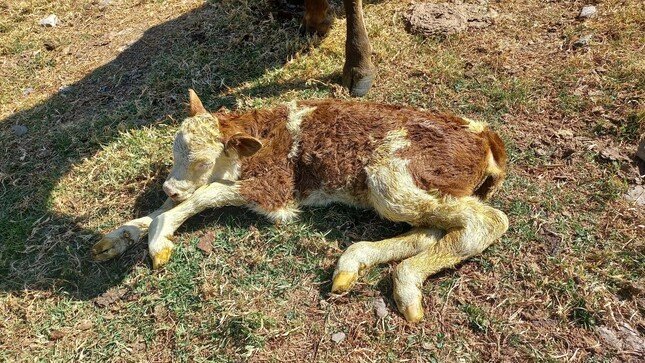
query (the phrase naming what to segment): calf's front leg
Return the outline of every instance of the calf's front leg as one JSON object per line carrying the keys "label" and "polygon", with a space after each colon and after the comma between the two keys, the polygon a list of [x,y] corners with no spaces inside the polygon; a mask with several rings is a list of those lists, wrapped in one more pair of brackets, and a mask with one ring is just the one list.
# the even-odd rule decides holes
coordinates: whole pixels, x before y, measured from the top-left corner
{"label": "calf's front leg", "polygon": [[150,214],[146,216],[132,220],[107,234],[98,242],[92,247],[91,251],[93,259],[97,261],[105,261],[113,258],[119,255],[136,243],[146,234],[150,225],[154,218],[173,207],[175,204],[169,197],[161,207]]}
{"label": "calf's front leg", "polygon": [[149,253],[152,260],[153,266],[156,269],[164,265],[169,261],[174,245],[171,241],[173,233],[190,217],[208,208],[214,208],[226,206],[237,206],[242,205],[246,202],[239,192],[239,186],[236,182],[220,181],[202,187],[195,191],[190,197],[171,209],[157,216],[150,225],[149,237]]}

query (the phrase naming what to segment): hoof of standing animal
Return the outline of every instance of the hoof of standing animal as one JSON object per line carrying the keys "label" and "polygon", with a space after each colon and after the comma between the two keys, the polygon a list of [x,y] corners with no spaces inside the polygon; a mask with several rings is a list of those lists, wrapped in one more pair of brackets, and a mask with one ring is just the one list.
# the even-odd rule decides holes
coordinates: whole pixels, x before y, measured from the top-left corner
{"label": "hoof of standing animal", "polygon": [[343,86],[349,90],[351,96],[356,97],[361,97],[367,94],[373,83],[375,77],[373,67],[368,67],[367,69],[358,67],[351,67],[345,69],[343,73]]}

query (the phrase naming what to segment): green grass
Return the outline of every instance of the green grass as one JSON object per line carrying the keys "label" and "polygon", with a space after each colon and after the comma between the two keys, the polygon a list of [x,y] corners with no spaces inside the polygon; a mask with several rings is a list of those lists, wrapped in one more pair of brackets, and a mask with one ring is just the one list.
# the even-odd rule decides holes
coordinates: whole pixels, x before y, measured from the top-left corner
{"label": "green grass", "polygon": [[[442,41],[426,40],[405,33],[401,16],[407,4],[395,1],[365,4],[366,17],[379,73],[368,100],[450,111],[490,123],[501,134],[509,151],[509,174],[503,190],[490,203],[509,214],[510,230],[486,252],[429,279],[423,286],[426,319],[419,325],[408,325],[396,310],[389,276],[395,264],[378,266],[365,273],[353,291],[341,297],[329,295],[333,266],[344,249],[353,241],[389,238],[407,230],[407,226],[381,220],[374,214],[340,206],[306,209],[297,223],[276,227],[251,212],[233,208],[205,212],[189,220],[176,234],[177,249],[170,263],[162,271],[151,271],[144,244],[107,263],[92,263],[88,248],[110,229],[156,208],[163,200],[161,185],[169,169],[172,137],[185,114],[186,88],[195,88],[210,110],[267,108],[292,99],[348,97],[339,86],[343,59],[344,23],[342,16],[325,40],[300,36],[298,20],[270,20],[268,2],[182,2],[166,0],[129,3],[114,0],[106,9],[71,1],[0,4],[8,16],[0,21],[0,149],[0,361],[205,361],[228,362],[272,360],[309,361],[496,361],[623,360],[630,358],[599,338],[594,329],[626,322],[636,327],[642,319],[641,297],[645,262],[642,240],[643,213],[621,197],[634,184],[635,166],[625,161],[607,162],[597,155],[606,144],[629,156],[643,131],[643,112],[637,108],[644,78],[639,39],[643,38],[638,2],[603,3],[597,18],[583,23],[575,19],[578,3],[507,2],[494,5],[502,16],[492,28],[458,34]],[[594,32],[592,47],[574,51],[559,48],[563,42],[585,32]],[[60,15],[63,24],[56,28],[38,27],[37,21],[51,12]],[[390,314],[381,320],[374,315],[373,300],[382,296]],[[9,129],[13,124],[27,125],[29,133],[17,138]],[[202,240],[211,241],[213,252],[207,255],[196,246]],[[342,330],[348,337],[338,345],[331,340],[331,334]],[[555,136],[562,128],[573,131],[570,138]],[[43,48],[48,40],[59,45],[52,51]],[[568,148],[575,152],[563,159],[561,151]],[[21,93],[29,86],[36,90],[28,96]]]}

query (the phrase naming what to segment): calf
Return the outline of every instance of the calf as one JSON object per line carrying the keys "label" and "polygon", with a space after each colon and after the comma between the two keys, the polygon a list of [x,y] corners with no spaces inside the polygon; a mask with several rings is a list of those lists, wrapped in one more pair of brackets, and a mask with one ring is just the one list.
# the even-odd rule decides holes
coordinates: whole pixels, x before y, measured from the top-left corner
{"label": "calf", "polygon": [[375,264],[401,260],[393,275],[394,297],[400,310],[408,321],[422,320],[421,285],[428,276],[481,252],[506,231],[509,221],[504,213],[483,203],[500,186],[505,175],[506,155],[502,141],[485,124],[439,113],[389,105],[328,100],[292,102],[274,109],[231,114],[211,114],[206,111],[196,94],[190,89],[190,116],[183,122],[173,144],[174,165],[162,188],[169,198],[160,209],[145,217],[131,221],[105,236],[92,250],[95,260],[105,260],[118,255],[148,232],[150,255],[155,269],[167,263],[174,247],[171,238],[176,229],[189,217],[207,208],[227,206],[244,206],[276,222],[284,223],[297,218],[300,206],[321,205],[337,202],[374,210],[381,216],[393,221],[406,222],[414,227],[409,233],[377,242],[356,242],[341,255],[334,272],[332,291],[338,293],[348,291],[359,275]]}

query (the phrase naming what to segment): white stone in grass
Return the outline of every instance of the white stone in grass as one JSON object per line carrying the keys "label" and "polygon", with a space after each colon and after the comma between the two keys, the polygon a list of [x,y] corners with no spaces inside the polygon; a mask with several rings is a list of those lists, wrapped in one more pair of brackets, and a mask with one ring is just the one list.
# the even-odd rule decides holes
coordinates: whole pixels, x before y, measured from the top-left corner
{"label": "white stone in grass", "polygon": [[645,187],[642,185],[636,185],[628,190],[628,191],[625,195],[626,199],[635,203],[642,206],[645,206]]}
{"label": "white stone in grass", "polygon": [[597,9],[596,6],[592,5],[587,5],[582,8],[580,14],[577,16],[581,19],[587,19],[592,17],[597,13]]}
{"label": "white stone in grass", "polygon": [[346,334],[343,332],[337,332],[331,335],[331,340],[338,344],[342,342],[346,338]]}
{"label": "white stone in grass", "polygon": [[57,26],[59,22],[59,18],[54,14],[50,14],[50,15],[40,20],[39,23],[42,26],[49,26],[53,27]]}

